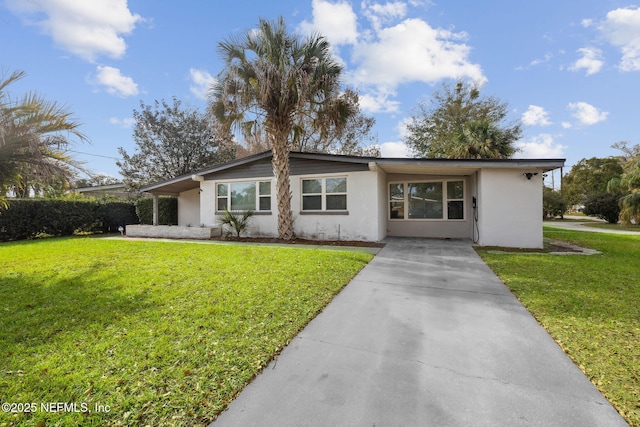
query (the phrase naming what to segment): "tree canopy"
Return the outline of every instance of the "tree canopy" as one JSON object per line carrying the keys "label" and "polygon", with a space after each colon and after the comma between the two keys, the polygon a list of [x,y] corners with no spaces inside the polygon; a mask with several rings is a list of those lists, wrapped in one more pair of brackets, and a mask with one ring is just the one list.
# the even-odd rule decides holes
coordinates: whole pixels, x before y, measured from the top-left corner
{"label": "tree canopy", "polygon": [[6,77],[0,77],[0,204],[6,204],[5,194],[10,190],[17,195],[29,195],[31,191],[38,194],[50,187],[65,187],[74,175],[74,171],[80,169],[80,164],[69,155],[67,149],[72,142],[71,137],[75,137],[82,142],[89,140],[79,131],[80,124],[65,107],[46,99],[34,92],[30,92],[17,99],[13,99],[7,91],[9,85],[25,77],[25,73],[21,71],[14,71]]}
{"label": "tree canopy", "polygon": [[481,97],[479,85],[458,80],[454,85],[445,83],[433,93],[430,103],[420,103],[418,112],[412,116],[407,127],[408,134],[405,138],[405,143],[416,157],[445,158],[510,158],[516,151],[514,144],[522,134],[521,123],[517,120],[507,123],[508,104],[495,97]]}
{"label": "tree canopy", "polygon": [[376,120],[372,117],[366,116],[360,110],[358,93],[351,89],[346,89],[339,97],[345,104],[350,105],[349,109],[352,113],[346,118],[346,123],[338,126],[331,123],[319,132],[314,130],[314,124],[309,122],[309,118],[304,116],[300,128],[300,137],[294,143],[292,147],[294,151],[348,155],[380,157],[380,150],[377,144],[377,136],[371,132]]}
{"label": "tree canopy", "polygon": [[[293,143],[291,149],[293,151],[376,157],[380,157],[380,149],[377,143],[377,134],[373,132],[374,118],[363,114],[360,109],[358,92],[348,88],[339,96],[343,101],[350,104],[353,113],[347,117],[345,125],[337,126],[329,126],[324,132],[316,131],[310,117],[302,116],[302,122],[298,127],[300,131],[298,137]],[[238,146],[238,157],[262,152],[273,149],[264,131],[259,129],[252,129],[252,133],[245,133]]]}
{"label": "tree canopy", "polygon": [[328,41],[317,33],[305,38],[288,32],[284,19],[280,17],[277,21],[260,20],[257,28],[229,38],[218,44],[218,51],[225,65],[213,88],[211,110],[220,121],[230,127],[234,125],[245,135],[264,134],[272,151],[272,161],[276,185],[276,194],[278,209],[278,234],[281,239],[290,239],[294,237],[291,203],[289,152],[295,144],[299,144],[305,131],[325,133],[332,127],[339,132],[346,126],[347,118],[355,113],[353,105],[340,97],[340,76],[343,68],[332,56]]}
{"label": "tree canopy", "polygon": [[579,161],[571,168],[570,172],[563,177],[563,194],[566,201],[570,206],[584,203],[586,199],[593,195],[607,192],[607,186],[610,180],[614,178],[619,178],[623,172],[623,168],[618,157],[599,158],[593,157],[589,159],[584,158]]}
{"label": "tree canopy", "polygon": [[230,134],[224,132],[208,115],[193,108],[183,108],[180,101],[174,97],[172,106],[164,100],[156,101],[151,105],[140,104],[140,110],[134,110],[133,115],[136,122],[133,133],[133,137],[136,145],[135,153],[130,155],[122,146],[118,150],[123,160],[116,162],[128,188],[137,188],[151,182],[174,178],[208,166],[232,160],[235,156],[235,150]]}
{"label": "tree canopy", "polygon": [[622,161],[623,172],[621,176],[613,179],[608,183],[607,190],[611,193],[624,195],[619,199],[620,211],[620,219],[627,224],[633,223],[640,224],[640,145],[629,146],[627,141],[622,141],[611,146],[620,150],[623,152]]}

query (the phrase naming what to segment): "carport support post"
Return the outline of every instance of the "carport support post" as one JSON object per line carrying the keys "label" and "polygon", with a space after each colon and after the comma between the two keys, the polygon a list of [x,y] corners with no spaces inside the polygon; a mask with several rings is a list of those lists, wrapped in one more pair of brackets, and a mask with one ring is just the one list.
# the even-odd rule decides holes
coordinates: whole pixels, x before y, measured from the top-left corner
{"label": "carport support post", "polygon": [[156,226],[158,225],[158,220],[159,216],[158,211],[159,211],[158,206],[159,195],[155,194],[153,196],[153,225]]}

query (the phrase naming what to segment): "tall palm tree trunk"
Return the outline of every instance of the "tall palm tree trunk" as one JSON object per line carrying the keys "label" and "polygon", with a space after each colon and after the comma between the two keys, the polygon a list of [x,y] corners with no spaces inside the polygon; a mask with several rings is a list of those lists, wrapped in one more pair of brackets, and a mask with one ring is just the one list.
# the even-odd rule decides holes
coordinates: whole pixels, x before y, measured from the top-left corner
{"label": "tall palm tree trunk", "polygon": [[290,240],[294,237],[293,224],[293,218],[291,208],[290,172],[289,151],[289,145],[286,141],[286,135],[282,144],[282,139],[274,140],[272,144],[272,151],[273,155],[272,162],[273,170],[276,181],[276,195],[278,211],[278,234],[280,239]]}

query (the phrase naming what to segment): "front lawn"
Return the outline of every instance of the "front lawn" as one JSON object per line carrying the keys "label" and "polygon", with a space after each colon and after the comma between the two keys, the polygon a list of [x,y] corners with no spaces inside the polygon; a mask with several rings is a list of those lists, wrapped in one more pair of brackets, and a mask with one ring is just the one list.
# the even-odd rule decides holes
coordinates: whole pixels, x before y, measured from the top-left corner
{"label": "front lawn", "polygon": [[479,249],[480,255],[548,331],[596,386],[614,405],[632,426],[640,426],[640,236],[633,236],[571,231],[545,230],[545,237],[568,242],[601,251],[603,255],[539,255],[511,253],[498,254]]}
{"label": "front lawn", "polygon": [[122,425],[179,426],[207,425],[230,401],[373,256],[365,253],[251,246],[109,240],[93,238],[66,238],[0,244],[0,402],[16,404],[0,411],[0,426],[118,426]]}

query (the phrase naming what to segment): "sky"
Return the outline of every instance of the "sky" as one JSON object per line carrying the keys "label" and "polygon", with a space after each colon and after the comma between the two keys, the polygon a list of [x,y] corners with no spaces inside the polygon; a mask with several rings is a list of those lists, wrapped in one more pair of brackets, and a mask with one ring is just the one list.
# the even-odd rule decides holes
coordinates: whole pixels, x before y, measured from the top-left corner
{"label": "sky", "polygon": [[510,120],[521,119],[524,130],[515,158],[567,158],[565,172],[582,158],[603,157],[621,154],[610,145],[623,140],[640,145],[640,7],[622,0],[543,0],[523,2],[508,0],[461,1],[287,0],[185,0],[180,2],[137,0],[0,0],[0,69],[3,75],[22,69],[28,76],[8,88],[15,99],[32,90],[69,108],[91,143],[75,143],[70,153],[93,173],[119,177],[118,146],[134,154],[133,111],[154,101],[176,97],[185,105],[203,110],[207,107],[206,93],[223,66],[216,49],[219,42],[256,27],[260,18],[271,20],[283,16],[291,32],[303,34],[318,32],[327,38],[337,59],[344,65],[343,86],[358,90],[362,112],[376,119],[375,132],[384,157],[405,157],[411,155],[403,143],[407,122],[421,103],[429,103],[434,90],[459,78],[480,83],[482,96],[494,96],[509,104]]}

